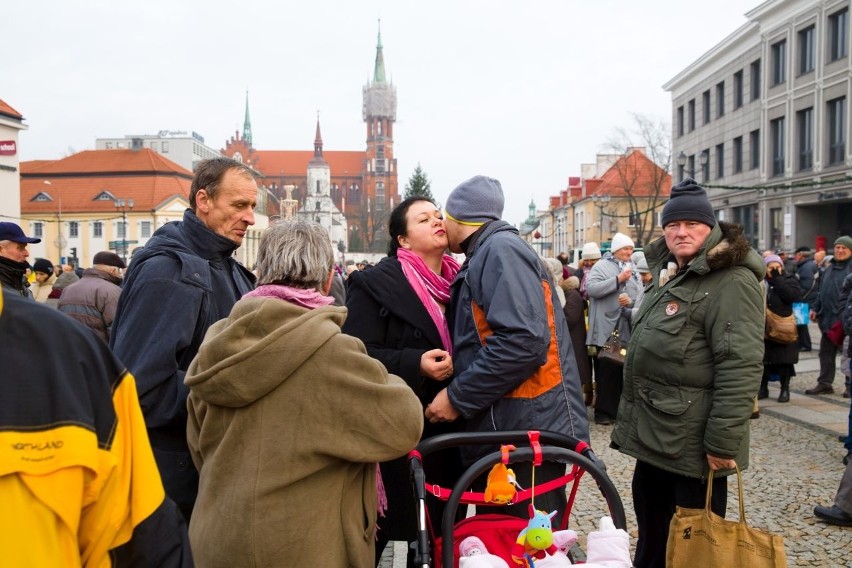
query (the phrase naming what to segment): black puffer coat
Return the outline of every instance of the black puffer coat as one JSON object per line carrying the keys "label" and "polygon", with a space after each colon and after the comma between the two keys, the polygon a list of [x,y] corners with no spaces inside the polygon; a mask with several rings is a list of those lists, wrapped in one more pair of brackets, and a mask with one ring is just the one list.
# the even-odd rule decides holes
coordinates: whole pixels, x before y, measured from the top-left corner
{"label": "black puffer coat", "polygon": [[[801,300],[801,292],[798,281],[794,275],[784,273],[780,275],[775,275],[771,278],[767,277],[764,282],[767,287],[767,308],[774,313],[783,317],[790,316],[792,312],[792,304]],[[764,365],[771,365],[786,364],[793,365],[798,362],[799,347],[798,342],[783,344],[765,339]]]}

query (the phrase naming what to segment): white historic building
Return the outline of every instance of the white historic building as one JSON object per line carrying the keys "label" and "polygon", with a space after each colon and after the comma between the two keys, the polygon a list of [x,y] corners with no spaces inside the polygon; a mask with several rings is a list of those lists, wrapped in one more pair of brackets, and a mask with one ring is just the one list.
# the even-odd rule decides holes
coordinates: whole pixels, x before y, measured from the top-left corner
{"label": "white historic building", "polygon": [[143,148],[149,148],[190,171],[194,171],[197,163],[203,160],[216,157],[222,155],[219,151],[205,144],[204,138],[196,132],[161,130],[157,134],[137,135],[126,135],[122,138],[96,138],[96,149],[100,150],[123,149],[137,150]]}

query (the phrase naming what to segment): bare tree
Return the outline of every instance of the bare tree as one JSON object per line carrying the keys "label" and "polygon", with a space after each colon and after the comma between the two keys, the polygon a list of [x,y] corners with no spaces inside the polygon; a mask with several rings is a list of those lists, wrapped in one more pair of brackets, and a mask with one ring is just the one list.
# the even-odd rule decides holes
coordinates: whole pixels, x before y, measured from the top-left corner
{"label": "bare tree", "polygon": [[[606,145],[609,151],[620,156],[613,166],[629,204],[630,217],[636,233],[636,246],[643,246],[654,234],[656,214],[667,200],[671,185],[670,171],[672,154],[671,129],[664,120],[650,116],[632,113],[634,123],[630,129],[619,127],[610,138]],[[641,155],[637,155],[639,148],[643,148]]]}

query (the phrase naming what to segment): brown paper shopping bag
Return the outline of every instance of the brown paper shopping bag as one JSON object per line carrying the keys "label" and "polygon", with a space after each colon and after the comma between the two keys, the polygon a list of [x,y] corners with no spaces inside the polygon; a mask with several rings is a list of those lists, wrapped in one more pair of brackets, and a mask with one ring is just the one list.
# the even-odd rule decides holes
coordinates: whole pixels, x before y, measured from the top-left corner
{"label": "brown paper shopping bag", "polygon": [[771,534],[748,526],[745,517],[742,480],[741,473],[737,467],[737,481],[739,493],[740,521],[725,520],[710,510],[713,471],[709,475],[705,509],[678,508],[671,522],[667,544],[666,567],[674,568],[786,568],[787,564],[782,537]]}

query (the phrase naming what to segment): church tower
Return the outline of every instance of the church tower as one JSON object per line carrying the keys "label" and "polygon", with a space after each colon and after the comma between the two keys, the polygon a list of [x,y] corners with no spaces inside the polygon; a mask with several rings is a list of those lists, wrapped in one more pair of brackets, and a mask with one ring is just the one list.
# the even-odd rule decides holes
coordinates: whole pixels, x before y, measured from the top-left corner
{"label": "church tower", "polygon": [[386,251],[386,230],[387,220],[394,205],[399,203],[397,166],[393,151],[393,128],[396,118],[397,96],[395,87],[387,81],[380,27],[379,27],[373,78],[363,88],[363,99],[362,118],[366,124],[367,138],[366,163],[364,182],[364,198],[366,202],[359,205],[362,212],[362,235],[366,235],[365,243],[371,251]]}
{"label": "church tower", "polygon": [[249,112],[249,108],[248,91],[246,91],[246,99],[245,116],[243,130],[243,138],[247,143],[250,148],[252,145],[252,137],[251,124]]}
{"label": "church tower", "polygon": [[314,221],[320,224],[326,229],[333,244],[341,242],[345,245],[348,243],[345,217],[332,200],[330,191],[331,185],[330,181],[331,177],[330,166],[323,156],[323,146],[319,118],[318,116],[314,144],[314,155],[307,167],[306,190],[304,202],[298,214],[301,218]]}

